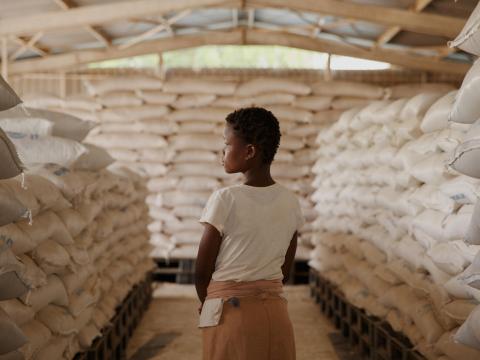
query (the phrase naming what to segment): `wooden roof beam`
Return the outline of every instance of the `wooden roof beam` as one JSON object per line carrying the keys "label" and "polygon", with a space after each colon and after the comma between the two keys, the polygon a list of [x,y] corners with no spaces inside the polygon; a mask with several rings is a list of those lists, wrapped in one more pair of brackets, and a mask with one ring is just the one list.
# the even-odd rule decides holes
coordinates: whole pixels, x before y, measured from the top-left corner
{"label": "wooden roof beam", "polygon": [[18,57],[28,50],[32,51],[43,57],[48,55],[48,52],[34,45],[44,36],[43,32],[39,32],[29,39],[25,40],[19,37],[13,37],[10,39],[16,42],[21,46],[10,56],[9,60],[12,61],[16,60]]}
{"label": "wooden roof beam", "polygon": [[249,9],[248,12],[248,21],[247,21],[249,29],[254,27],[255,19],[255,9]]}
{"label": "wooden roof beam", "polygon": [[[378,38],[377,42],[377,46],[381,46],[391,41],[402,30],[400,26],[394,26],[389,28]],[[416,0],[415,4],[410,8],[410,11],[417,13],[418,13],[425,9],[430,3],[434,1],[435,0]]]}
{"label": "wooden roof beam", "polygon": [[377,48],[367,49],[339,42],[275,31],[264,31],[249,29],[240,29],[242,30],[228,31],[207,32],[197,35],[180,36],[141,43],[124,50],[111,49],[92,51],[80,51],[59,55],[52,55],[41,59],[23,60],[10,64],[9,69],[11,74],[25,73],[34,71],[38,72],[62,69],[74,68],[88,63],[120,58],[129,57],[212,44],[217,45],[238,45],[242,44],[255,45],[276,45],[292,47],[328,53],[386,62],[407,68],[419,69],[425,71],[451,73],[464,75],[472,65],[442,60],[435,57],[424,56],[409,54],[402,51],[396,51]]}
{"label": "wooden roof beam", "polygon": [[50,50],[44,47],[39,47],[38,42],[44,33],[40,32],[29,38],[22,38],[18,36],[10,36],[8,40],[14,41],[21,46],[10,56],[10,62],[16,59],[27,50],[30,50],[39,55],[43,57],[48,55],[50,52]]}
{"label": "wooden roof beam", "polygon": [[240,1],[224,0],[134,0],[136,1],[117,2],[95,5],[84,6],[62,11],[53,11],[17,17],[4,18],[0,20],[0,36],[7,35],[15,35],[30,34],[42,31],[49,31],[61,29],[91,25],[92,26],[125,19],[167,13],[171,11],[176,12],[188,9],[195,9],[210,6],[222,6],[226,4],[230,6],[238,7],[241,3]]}
{"label": "wooden roof beam", "polygon": [[399,26],[407,30],[420,33],[454,38],[462,29],[465,24],[466,20],[448,16],[422,13],[415,13],[411,11],[402,9],[372,5],[361,4],[336,0],[297,0],[293,1],[289,0],[246,0],[247,7],[260,8],[284,8],[301,11],[324,14],[355,19],[390,26]]}
{"label": "wooden roof beam", "polygon": [[360,47],[338,42],[287,33],[279,32],[252,31],[248,30],[246,33],[246,44],[271,45],[278,45],[298,48],[340,55],[360,58],[377,61],[381,61],[407,68],[417,69],[426,71],[450,73],[464,75],[468,71],[471,66],[470,64],[458,63],[451,61],[440,60],[436,57],[431,57],[408,54],[404,52],[377,48],[365,49]]}
{"label": "wooden roof beam", "polygon": [[145,32],[128,40],[122,44],[118,46],[118,50],[123,50],[128,48],[145,40],[159,33],[164,30],[168,31],[172,37],[174,34],[173,30],[171,27],[174,23],[178,21],[182,18],[189,15],[192,11],[189,9],[187,9],[174,16],[167,20],[162,17],[160,19],[160,24]]}
{"label": "wooden roof beam", "polygon": [[57,55],[53,55],[40,59],[31,59],[14,62],[9,65],[9,73],[14,74],[33,72],[39,72],[55,70],[75,68],[89,63],[121,58],[131,57],[173,50],[209,45],[230,45],[241,44],[242,38],[242,32],[239,30],[229,32],[219,31],[206,32],[197,35],[179,36],[139,43],[124,50],[113,48],[101,50],[92,50],[78,51],[70,53]]}
{"label": "wooden roof beam", "polygon": [[[94,38],[101,42],[104,46],[109,47],[111,46],[111,40],[102,30],[89,25],[85,25],[87,26],[84,26],[85,30],[91,34]],[[54,2],[58,5],[64,10],[66,11],[78,7],[78,3],[77,5],[73,0],[54,0]]]}

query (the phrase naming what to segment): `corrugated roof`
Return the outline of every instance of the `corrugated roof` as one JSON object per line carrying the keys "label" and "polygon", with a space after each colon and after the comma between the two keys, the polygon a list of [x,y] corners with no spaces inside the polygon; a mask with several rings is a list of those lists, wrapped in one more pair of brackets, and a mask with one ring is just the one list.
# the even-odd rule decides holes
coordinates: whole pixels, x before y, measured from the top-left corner
{"label": "corrugated roof", "polygon": [[[9,69],[12,73],[53,69],[64,66],[70,68],[86,63],[97,57],[101,60],[164,50],[212,43],[253,44],[269,43],[369,58],[427,70],[428,61],[452,64],[458,73],[474,60],[469,55],[448,49],[445,43],[456,34],[477,4],[477,0],[464,0],[457,2],[449,0],[317,0],[313,1],[299,0],[289,2],[281,0],[161,0],[2,0],[0,4],[0,38],[7,38],[7,50],[10,61]],[[367,15],[373,5],[380,15],[373,19]],[[401,10],[400,16],[391,15],[388,10]],[[362,6],[355,11],[349,9],[350,4]],[[125,4],[135,5],[134,9],[123,9]],[[453,25],[441,28],[439,21]],[[61,26],[54,25],[63,19],[66,23]],[[441,67],[437,64],[431,70],[440,71]],[[431,15],[442,16],[432,21]]]}

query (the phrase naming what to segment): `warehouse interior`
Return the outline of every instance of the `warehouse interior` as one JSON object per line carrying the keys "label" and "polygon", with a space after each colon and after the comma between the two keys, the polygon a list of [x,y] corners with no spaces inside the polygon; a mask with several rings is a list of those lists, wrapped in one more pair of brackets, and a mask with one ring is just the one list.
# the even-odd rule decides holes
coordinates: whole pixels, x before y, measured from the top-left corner
{"label": "warehouse interior", "polygon": [[[459,360],[480,359],[480,153],[478,94],[480,89],[480,6],[477,1],[427,0],[139,0],[8,0],[0,2],[0,129],[2,165],[0,172],[0,321],[0,360],[42,359],[202,359],[202,345],[194,269],[203,227],[198,221],[213,191],[244,182],[241,174],[228,175],[221,164],[225,117],[236,109],[253,106],[268,108],[278,119],[282,136],[272,169],[273,179],[297,195],[306,224],[299,231],[295,261],[285,291],[295,334],[297,359],[398,359]],[[217,58],[193,56],[185,63],[172,55],[208,48],[216,50]],[[258,49],[255,67],[251,55],[244,57],[241,49]],[[221,54],[226,49],[239,55],[229,63]],[[298,49],[314,59],[304,65]]]}

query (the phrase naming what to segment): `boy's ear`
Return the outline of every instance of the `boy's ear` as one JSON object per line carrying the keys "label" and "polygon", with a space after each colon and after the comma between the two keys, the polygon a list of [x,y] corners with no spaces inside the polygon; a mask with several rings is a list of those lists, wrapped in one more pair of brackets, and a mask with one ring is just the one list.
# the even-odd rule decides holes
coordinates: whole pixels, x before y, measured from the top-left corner
{"label": "boy's ear", "polygon": [[248,144],[247,147],[246,160],[249,160],[254,158],[257,152],[257,150],[255,146],[251,144]]}

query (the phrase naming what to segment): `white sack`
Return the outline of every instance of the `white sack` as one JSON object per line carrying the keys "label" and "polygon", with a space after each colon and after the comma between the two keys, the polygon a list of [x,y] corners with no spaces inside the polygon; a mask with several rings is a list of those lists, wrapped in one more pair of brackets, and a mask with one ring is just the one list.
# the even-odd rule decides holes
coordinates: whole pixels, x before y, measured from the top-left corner
{"label": "white sack", "polygon": [[4,111],[16,106],[22,103],[22,101],[18,96],[3,78],[0,74],[0,111]]}
{"label": "white sack", "polygon": [[284,79],[266,78],[260,78],[256,79],[250,80],[239,85],[235,92],[235,95],[241,97],[246,97],[253,96],[265,93],[280,92],[286,92],[291,94],[300,95],[306,95],[310,94],[311,90],[309,86],[303,83]]}
{"label": "white sack", "polygon": [[108,148],[131,149],[156,148],[162,148],[167,147],[168,144],[162,136],[151,134],[137,134],[133,137],[131,134],[121,133],[111,133],[107,134],[100,134],[88,137],[88,142],[98,146]]}
{"label": "white sack", "polygon": [[7,133],[7,134],[15,145],[22,160],[26,165],[49,163],[53,163],[68,167],[77,161],[87,150],[83,145],[75,141],[58,137],[46,137],[36,138],[38,137],[17,133]]}
{"label": "white sack", "polygon": [[306,123],[311,122],[312,117],[312,113],[309,111],[297,108],[291,106],[281,105],[273,105],[268,107],[268,110],[272,112],[279,121],[281,126],[283,121],[289,121],[304,122]]}
{"label": "white sack", "polygon": [[156,118],[161,118],[169,113],[169,108],[165,106],[161,105],[142,105],[144,106],[132,107],[124,107],[110,108],[102,110],[99,115],[101,121],[110,122],[129,122],[142,119],[155,117]]}
{"label": "white sack", "polygon": [[175,102],[170,105],[174,108],[179,109],[196,108],[206,106],[211,104],[216,98],[216,96],[211,94],[192,94],[190,95],[183,95],[177,98]]}
{"label": "white sack", "polygon": [[19,175],[23,172],[24,166],[21,161],[16,150],[15,146],[4,131],[0,129],[0,161],[2,164],[2,168],[0,172],[0,179],[6,179],[15,177]]}
{"label": "white sack", "polygon": [[21,329],[25,335],[29,340],[27,344],[21,348],[21,353],[28,359],[32,358],[37,351],[44,347],[48,343],[52,336],[51,331],[44,325],[40,322],[36,320],[32,320],[26,324],[21,327]]}
{"label": "white sack", "polygon": [[479,289],[480,291],[480,251],[475,257],[473,261],[467,269],[459,276],[459,280],[471,287],[475,289]]}
{"label": "white sack", "polygon": [[480,36],[479,31],[480,23],[479,19],[480,15],[480,6],[477,4],[463,28],[460,34],[452,41],[447,44],[451,47],[456,47],[468,53],[480,56]]}
{"label": "white sack", "polygon": [[462,174],[476,178],[480,178],[480,166],[478,163],[480,144],[480,120],[477,120],[472,126],[466,135],[462,143],[458,146],[448,164],[454,169]]}
{"label": "white sack", "polygon": [[[32,135],[41,136],[48,136],[52,134],[53,128],[53,123],[47,119],[27,116],[27,114],[23,113],[23,110],[18,110],[18,108],[14,108],[0,113],[0,128],[7,132],[14,132]],[[16,112],[22,112],[22,113],[18,114]]]}
{"label": "white sack", "polygon": [[372,100],[370,99],[359,97],[348,97],[342,96],[340,97],[335,97],[332,102],[331,106],[333,110],[347,110],[356,107],[363,107],[368,105]]}
{"label": "white sack", "polygon": [[[130,91],[120,91],[118,92],[113,92],[103,95],[98,98],[99,103],[108,108],[113,107],[124,107],[137,106],[141,106],[143,102],[141,98],[137,97],[135,93]],[[98,110],[100,109],[95,109]]]}
{"label": "white sack", "polygon": [[429,109],[442,95],[438,93],[422,93],[411,98],[406,104],[399,115],[400,120],[408,120],[412,118],[421,120]]}
{"label": "white sack", "polygon": [[231,95],[235,92],[236,84],[231,82],[221,81],[217,81],[197,79],[174,79],[164,83],[163,91],[167,93],[188,94],[213,94],[225,96]]}
{"label": "white sack", "polygon": [[169,139],[171,147],[176,150],[195,150],[218,151],[223,148],[223,143],[221,137],[214,135],[190,135],[177,135]]}
{"label": "white sack", "polygon": [[101,110],[102,106],[97,100],[88,95],[78,94],[80,95],[75,95],[67,97],[63,101],[63,106],[68,109],[75,109],[87,111],[92,111]]}
{"label": "white sack", "polygon": [[450,92],[439,99],[432,105],[426,113],[422,121],[420,128],[424,133],[428,133],[445,129],[448,125],[448,118],[453,106],[457,93],[456,89],[455,91]]}
{"label": "white sack", "polygon": [[423,93],[432,92],[436,92],[442,94],[455,90],[454,86],[450,84],[440,83],[426,83],[412,84],[407,84],[396,85],[385,89],[389,98],[393,99],[410,98]]}
{"label": "white sack", "polygon": [[28,217],[28,209],[16,198],[14,193],[5,188],[0,187],[0,226],[3,226],[18,220],[22,217]]}
{"label": "white sack", "polygon": [[176,110],[167,115],[166,119],[173,121],[180,122],[203,121],[207,122],[224,123],[225,119],[228,114],[232,112],[231,108],[215,107],[203,107],[201,108]]}
{"label": "white sack", "polygon": [[81,119],[75,116],[59,112],[29,108],[27,110],[31,117],[46,119],[53,123],[52,135],[57,137],[69,139],[78,141],[82,141],[95,126],[93,122]]}
{"label": "white sack", "polygon": [[480,196],[480,180],[466,176],[462,175],[453,178],[439,186],[439,190],[444,194],[448,196],[452,199],[459,204],[475,204],[477,200]]}
{"label": "white sack", "polygon": [[4,311],[0,309],[0,337],[2,340],[0,343],[0,355],[7,354],[18,349],[22,346],[28,342],[28,338],[24,335],[20,329],[8,316]]}
{"label": "white sack", "polygon": [[64,286],[62,282],[58,277],[54,275],[49,275],[47,281],[47,285],[44,286],[33,291],[27,296],[23,296],[21,299],[23,303],[29,306],[36,312],[37,312],[49,304],[55,304],[60,306],[64,306],[68,305],[68,299],[66,291]]}
{"label": "white sack", "polygon": [[107,167],[115,161],[105,149],[89,144],[85,144],[86,152],[77,159],[73,165],[74,168],[80,170],[93,171],[97,171],[103,169]]}
{"label": "white sack", "polygon": [[29,306],[23,304],[20,300],[16,299],[12,299],[10,300],[0,301],[0,307],[4,312],[8,314],[9,318],[13,321],[19,326],[21,326],[29,322],[33,319],[35,315],[35,311]]}
{"label": "white sack", "polygon": [[183,122],[179,124],[177,132],[181,134],[186,134],[190,133],[194,134],[199,133],[211,133],[215,132],[217,128],[217,124],[216,124],[212,122],[196,121],[193,121],[189,122]]}
{"label": "white sack", "polygon": [[134,91],[138,89],[143,90],[157,90],[162,89],[163,84],[160,80],[153,77],[137,75],[138,76],[118,77],[113,77],[102,80],[88,80],[84,81],[85,86],[90,95],[100,95],[108,92],[117,91],[130,90]]}
{"label": "white sack", "polygon": [[458,330],[455,335],[455,340],[459,343],[475,349],[480,352],[480,305],[474,309],[465,322]]}
{"label": "white sack", "polygon": [[296,98],[293,96],[292,100],[295,107],[312,111],[321,111],[329,109],[333,99],[333,97],[329,96],[300,96]]}
{"label": "white sack", "polygon": [[480,61],[477,60],[469,70],[464,79],[461,87],[456,96],[455,102],[449,117],[449,121],[466,124],[472,124],[480,118],[480,109],[477,105],[477,99],[478,89],[480,82]]}
{"label": "white sack", "polygon": [[334,96],[351,96],[355,97],[360,95],[366,98],[374,99],[378,99],[384,96],[384,88],[374,85],[366,84],[358,82],[336,81],[331,82],[319,82],[312,85],[313,94],[319,95]]}
{"label": "white sack", "polygon": [[166,105],[172,104],[177,98],[177,94],[167,93],[160,91],[154,91],[137,90],[137,95],[147,103],[147,104]]}

